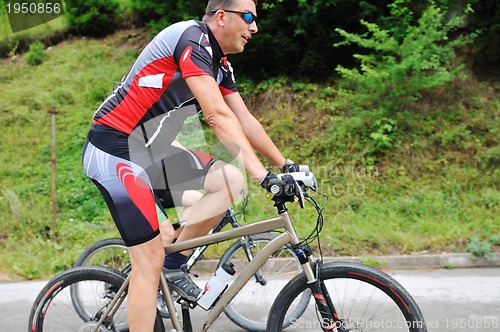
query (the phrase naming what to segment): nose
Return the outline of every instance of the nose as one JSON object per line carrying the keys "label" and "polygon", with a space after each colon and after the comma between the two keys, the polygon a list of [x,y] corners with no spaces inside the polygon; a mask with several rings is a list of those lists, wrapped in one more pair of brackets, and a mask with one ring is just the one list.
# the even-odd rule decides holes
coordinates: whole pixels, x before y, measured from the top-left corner
{"label": "nose", "polygon": [[254,21],[249,25],[249,29],[252,34],[254,34],[258,32],[257,22],[255,21]]}

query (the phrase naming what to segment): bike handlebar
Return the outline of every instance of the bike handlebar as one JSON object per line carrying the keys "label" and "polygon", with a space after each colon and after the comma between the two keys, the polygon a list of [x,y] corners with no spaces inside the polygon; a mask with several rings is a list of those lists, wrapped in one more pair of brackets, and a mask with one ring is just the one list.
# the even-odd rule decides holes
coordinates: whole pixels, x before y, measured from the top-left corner
{"label": "bike handlebar", "polygon": [[295,172],[276,174],[280,178],[286,174],[291,175],[298,184],[304,189],[309,188],[313,190],[317,190],[317,182],[315,178],[308,165],[300,165],[299,168],[300,172]]}
{"label": "bike handlebar", "polygon": [[[292,195],[298,198],[298,201],[301,208],[304,208],[304,194],[309,188],[316,192],[317,186],[317,182],[313,174],[310,170],[309,166],[305,165],[299,165],[299,172],[293,172],[276,174],[278,178],[282,179],[283,176],[288,175],[292,176],[298,186],[294,191]],[[271,193],[276,194],[283,189],[278,187],[276,188],[271,188]]]}

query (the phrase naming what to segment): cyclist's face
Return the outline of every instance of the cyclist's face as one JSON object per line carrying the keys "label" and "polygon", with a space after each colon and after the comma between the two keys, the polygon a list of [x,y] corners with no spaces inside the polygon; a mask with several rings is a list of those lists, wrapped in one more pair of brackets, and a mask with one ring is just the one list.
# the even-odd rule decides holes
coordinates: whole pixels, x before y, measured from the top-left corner
{"label": "cyclist's face", "polygon": [[[220,44],[224,53],[227,54],[241,53],[248,41],[258,30],[256,20],[249,24],[245,21],[240,13],[224,12],[225,17],[224,36],[221,40]],[[256,15],[256,7],[253,0],[243,0],[238,2],[234,8],[228,8],[226,9],[242,12],[249,12]]]}

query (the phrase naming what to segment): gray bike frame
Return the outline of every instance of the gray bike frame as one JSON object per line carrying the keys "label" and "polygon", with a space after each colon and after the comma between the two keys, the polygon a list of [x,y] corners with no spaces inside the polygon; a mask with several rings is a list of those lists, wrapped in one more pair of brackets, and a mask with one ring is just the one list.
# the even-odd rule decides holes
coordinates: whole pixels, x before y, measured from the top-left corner
{"label": "gray bike frame", "polygon": [[[207,331],[222,313],[224,309],[274,252],[280,249],[286,244],[298,245],[300,241],[296,233],[290,218],[289,214],[286,210],[277,217],[261,221],[231,229],[180,242],[173,243],[165,247],[166,254],[208,245],[252,235],[267,232],[278,229],[284,229],[284,232],[266,244],[264,246],[249,263],[222,295],[220,299],[208,313],[203,324],[197,331]],[[182,325],[176,311],[172,297],[170,295],[170,290],[163,274],[161,274],[160,281],[160,288],[169,313],[174,329],[178,332],[184,331]],[[117,308],[125,299],[124,295],[130,280],[130,273],[129,275],[111,303],[95,327],[94,332],[97,332],[99,327],[110,314],[113,315]],[[310,262],[302,265],[306,276],[309,282],[315,281],[315,275]]]}

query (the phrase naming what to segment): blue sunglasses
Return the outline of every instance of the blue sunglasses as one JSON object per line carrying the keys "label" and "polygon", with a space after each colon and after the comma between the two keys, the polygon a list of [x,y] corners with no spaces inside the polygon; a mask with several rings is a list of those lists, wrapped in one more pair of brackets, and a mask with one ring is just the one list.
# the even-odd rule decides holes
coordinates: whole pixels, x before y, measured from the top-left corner
{"label": "blue sunglasses", "polygon": [[[221,10],[222,10],[226,12],[235,13],[241,14],[241,16],[246,23],[250,24],[257,20],[257,16],[250,12],[245,12],[230,10],[218,9]],[[215,13],[219,10],[213,10],[210,12]]]}

